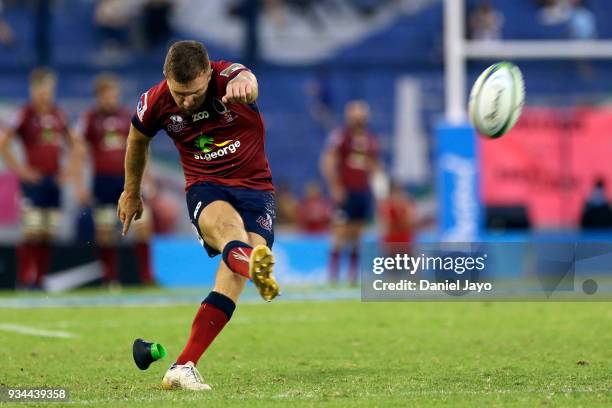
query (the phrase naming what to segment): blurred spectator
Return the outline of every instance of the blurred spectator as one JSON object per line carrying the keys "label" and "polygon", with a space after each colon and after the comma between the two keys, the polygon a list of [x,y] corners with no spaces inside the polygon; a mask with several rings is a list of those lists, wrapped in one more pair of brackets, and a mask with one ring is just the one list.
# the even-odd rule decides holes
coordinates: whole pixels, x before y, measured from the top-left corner
{"label": "blurred spectator", "polygon": [[537,3],[541,7],[540,12],[540,18],[542,23],[546,25],[552,25],[559,24],[567,22],[570,16],[570,10],[569,0],[538,0]]}
{"label": "blurred spectator", "polygon": [[317,122],[326,132],[330,132],[335,125],[335,119],[332,107],[333,101],[331,90],[331,86],[328,79],[322,76],[321,76],[309,82],[306,87],[306,92],[309,97],[309,111],[313,120]]}
{"label": "blurred spectator", "polygon": [[612,209],[606,195],[606,186],[604,178],[599,178],[595,183],[593,188],[583,207],[581,219],[581,226],[584,228],[612,228]]}
{"label": "blurred spectator", "polygon": [[275,221],[277,226],[281,227],[285,227],[289,226],[292,227],[296,225],[297,217],[298,201],[287,182],[283,180],[280,180],[276,193],[277,205],[276,219]]}
{"label": "blurred spectator", "polygon": [[94,22],[99,32],[101,43],[101,53],[108,54],[124,51],[130,47],[130,28],[134,25],[135,9],[134,2],[122,0],[98,0],[94,13]]}
{"label": "blurred spectator", "polygon": [[165,45],[169,40],[173,34],[173,30],[170,23],[170,19],[173,9],[173,3],[169,0],[148,0],[144,5],[142,12],[143,18],[144,37],[147,47],[154,47],[160,45]]}
{"label": "blurred spectator", "polygon": [[301,230],[307,233],[313,234],[320,233],[327,231],[330,223],[332,210],[329,202],[323,195],[319,183],[315,181],[311,181],[306,184],[304,197],[299,204],[298,217]]}
{"label": "blurred spectator", "polygon": [[584,40],[593,39],[597,37],[597,30],[595,17],[592,11],[586,7],[583,0],[572,0],[572,8],[568,23],[569,35],[571,39]]}
{"label": "blurred spectator", "polygon": [[482,1],[471,14],[469,18],[469,25],[470,37],[471,39],[480,41],[495,40],[501,39],[501,31],[504,21],[503,15],[499,11],[495,10],[491,4],[487,1]]}
{"label": "blurred spectator", "polygon": [[415,225],[414,208],[412,201],[398,182],[391,182],[389,196],[378,204],[378,212],[381,229],[382,240],[384,244],[399,243],[412,243]]}
{"label": "blurred spectator", "polygon": [[5,20],[3,15],[4,9],[4,5],[2,0],[0,0],[0,44],[7,47],[13,45],[14,41],[14,35],[12,30],[9,24]]}

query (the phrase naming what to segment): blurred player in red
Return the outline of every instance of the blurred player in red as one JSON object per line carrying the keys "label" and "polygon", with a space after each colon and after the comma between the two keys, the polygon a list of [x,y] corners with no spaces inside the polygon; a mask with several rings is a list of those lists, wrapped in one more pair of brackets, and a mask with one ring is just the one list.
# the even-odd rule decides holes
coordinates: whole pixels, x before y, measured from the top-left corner
{"label": "blurred player in red", "polygon": [[[30,75],[30,102],[21,108],[17,116],[16,125],[4,135],[0,144],[2,156],[8,167],[20,177],[23,200],[22,210],[23,242],[18,249],[17,285],[23,287],[40,287],[49,267],[50,257],[50,244],[53,234],[59,223],[60,197],[60,185],[74,177],[77,182],[75,190],[80,201],[86,201],[86,196],[77,169],[82,158],[82,151],[78,148],[79,144],[69,131],[66,115],[54,102],[56,82],[55,73],[46,69],[36,69]],[[11,143],[16,137],[22,142],[25,152],[25,161],[21,162],[12,154]],[[70,168],[63,171],[60,167],[62,148],[69,147]]]}
{"label": "blurred player in red", "polygon": [[332,210],[330,204],[323,195],[319,183],[312,181],[306,184],[304,197],[300,202],[298,208],[298,218],[301,230],[307,233],[314,234],[321,233],[327,231],[330,223]]}
{"label": "blurred player in red", "polygon": [[333,238],[329,268],[329,274],[331,282],[337,282],[339,277],[339,268],[341,251],[348,246],[350,250],[349,280],[354,285],[357,281],[357,274],[359,262],[359,248],[362,234],[371,213],[373,200],[370,184],[370,177],[380,170],[376,137],[368,130],[369,112],[369,107],[365,101],[353,101],[347,104],[345,112],[346,126],[331,133],[326,150],[322,154],[321,169],[336,206],[334,217],[334,225]]}
{"label": "blurred player in red", "polygon": [[[131,124],[132,110],[120,106],[120,92],[118,79],[109,74],[101,74],[95,80],[94,89],[96,97],[96,105],[82,115],[77,132],[83,139],[92,158],[93,172],[93,193],[95,206],[94,217],[96,232],[96,244],[98,248],[98,255],[104,271],[104,283],[115,286],[118,282],[118,252],[116,232],[116,206],[124,186],[124,161],[126,150],[126,142]],[[146,210],[139,222],[135,223],[136,242],[135,249],[141,282],[145,284],[153,284],[153,276],[151,267],[149,241],[152,227],[150,211]]]}
{"label": "blurred player in red", "polygon": [[414,220],[414,207],[412,201],[404,191],[401,185],[396,182],[391,182],[389,195],[378,204],[378,212],[382,235],[382,243],[393,253],[397,253],[387,245],[394,244],[402,244],[408,251],[412,243],[415,223]]}
{"label": "blurred player in red", "polygon": [[172,140],[179,153],[185,176],[189,216],[201,242],[210,257],[222,254],[213,290],[203,301],[195,317],[187,345],[161,381],[164,388],[180,388],[194,390],[209,390],[195,366],[202,355],[231,318],[240,295],[249,279],[253,281],[261,296],[268,302],[279,294],[279,288],[272,274],[274,260],[271,250],[274,238],[275,197],[270,170],[264,147],[265,131],[262,117],[257,107],[258,84],[255,76],[242,64],[210,60],[204,45],[195,41],[180,41],[169,47],[164,66],[165,79],[141,95],[128,137],[124,190],[118,203],[118,215],[123,224],[123,234],[128,231],[132,219],[138,219],[142,213],[141,182],[152,137],[162,128]]}

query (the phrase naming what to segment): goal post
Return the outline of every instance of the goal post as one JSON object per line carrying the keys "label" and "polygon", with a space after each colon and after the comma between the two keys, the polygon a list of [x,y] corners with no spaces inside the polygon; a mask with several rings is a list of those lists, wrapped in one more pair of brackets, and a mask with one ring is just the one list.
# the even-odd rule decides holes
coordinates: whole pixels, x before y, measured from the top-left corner
{"label": "goal post", "polygon": [[[549,60],[612,59],[612,40],[508,40],[476,41],[467,39],[466,24],[468,13],[465,0],[444,0],[443,8],[444,36],[444,59],[445,111],[444,119],[436,128],[435,142],[436,160],[435,169],[437,186],[438,224],[442,239],[467,241],[475,239],[482,230],[483,219],[482,202],[479,195],[479,168],[478,139],[467,118],[468,88],[467,61],[472,60],[491,60],[492,63],[501,60]],[[468,171],[470,167],[469,163],[472,163],[473,172]],[[526,89],[528,99],[530,89]]]}

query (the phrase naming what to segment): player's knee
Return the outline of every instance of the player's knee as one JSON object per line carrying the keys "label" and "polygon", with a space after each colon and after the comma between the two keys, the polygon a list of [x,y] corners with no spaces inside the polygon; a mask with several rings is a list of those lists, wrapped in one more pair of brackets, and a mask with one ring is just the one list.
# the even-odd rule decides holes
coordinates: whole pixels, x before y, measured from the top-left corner
{"label": "player's knee", "polygon": [[209,240],[215,243],[220,247],[224,247],[228,242],[237,240],[241,241],[248,242],[248,237],[241,220],[233,217],[225,217],[221,215],[214,217],[200,217],[200,228],[207,240]]}

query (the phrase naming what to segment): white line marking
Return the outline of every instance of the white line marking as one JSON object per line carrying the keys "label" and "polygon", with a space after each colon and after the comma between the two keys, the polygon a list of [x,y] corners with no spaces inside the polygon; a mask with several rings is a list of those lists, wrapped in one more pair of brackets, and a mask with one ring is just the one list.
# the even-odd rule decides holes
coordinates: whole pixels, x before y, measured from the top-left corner
{"label": "white line marking", "polygon": [[0,330],[22,334],[45,337],[64,338],[76,338],[77,336],[71,333],[63,331],[55,331],[40,329],[35,328],[26,326],[7,323],[0,323]]}

